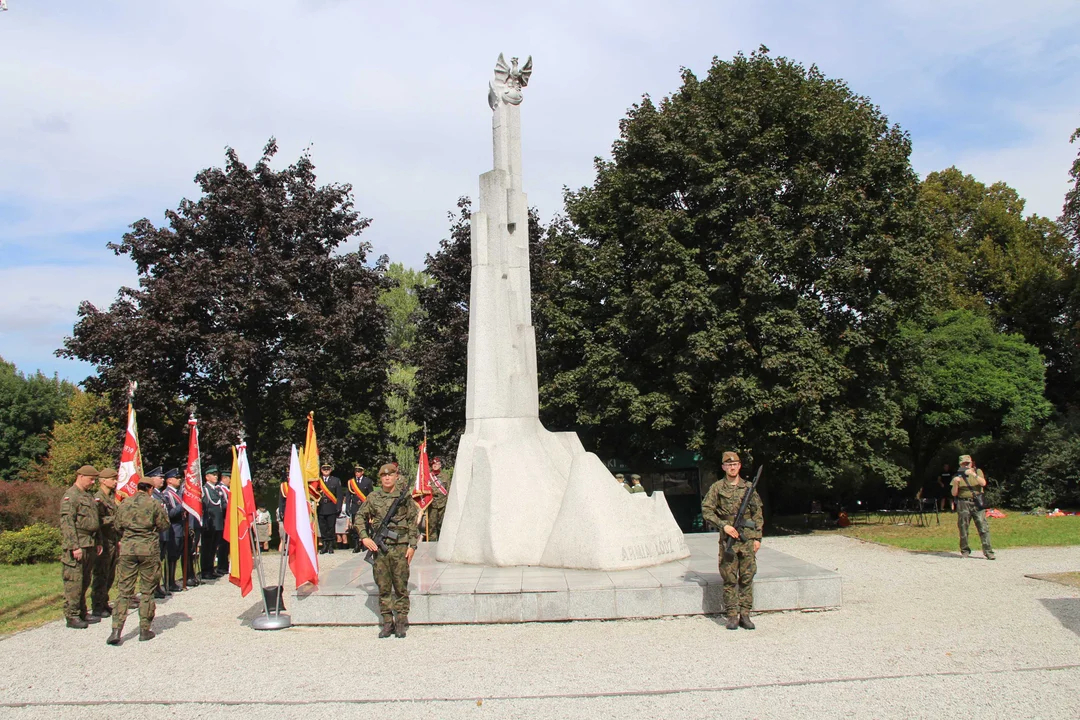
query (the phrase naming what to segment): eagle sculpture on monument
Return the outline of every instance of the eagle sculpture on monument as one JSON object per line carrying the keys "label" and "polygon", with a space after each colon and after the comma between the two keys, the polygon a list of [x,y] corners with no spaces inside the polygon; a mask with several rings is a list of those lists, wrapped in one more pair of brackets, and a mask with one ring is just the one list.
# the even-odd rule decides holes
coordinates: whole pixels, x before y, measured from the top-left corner
{"label": "eagle sculpture on monument", "polygon": [[523,98],[521,89],[527,85],[532,72],[532,57],[528,57],[524,65],[519,69],[518,64],[519,60],[516,56],[511,58],[511,65],[508,66],[501,52],[495,67],[495,80],[489,82],[488,102],[492,110],[495,110],[500,99],[511,105],[519,105]]}

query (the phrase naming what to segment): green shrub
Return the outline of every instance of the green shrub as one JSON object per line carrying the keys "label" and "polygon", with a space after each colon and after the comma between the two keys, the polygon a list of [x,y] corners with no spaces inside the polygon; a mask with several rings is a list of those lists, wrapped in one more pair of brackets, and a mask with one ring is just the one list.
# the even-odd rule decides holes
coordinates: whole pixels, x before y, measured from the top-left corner
{"label": "green shrub", "polygon": [[20,530],[0,532],[0,563],[11,564],[23,564],[39,562],[55,562],[60,559],[62,538],[59,528],[40,523],[28,526]]}

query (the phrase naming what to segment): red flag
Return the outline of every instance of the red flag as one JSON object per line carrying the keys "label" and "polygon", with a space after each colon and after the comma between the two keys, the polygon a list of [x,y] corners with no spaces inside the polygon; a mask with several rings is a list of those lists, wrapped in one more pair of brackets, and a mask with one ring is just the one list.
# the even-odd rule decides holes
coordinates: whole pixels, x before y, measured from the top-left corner
{"label": "red flag", "polygon": [[318,586],[318,562],[315,550],[315,540],[308,497],[308,487],[303,478],[299,456],[294,444],[291,450],[289,477],[289,490],[286,497],[286,507],[283,524],[289,540],[288,553],[289,566],[298,587],[308,582]]}
{"label": "red flag", "polygon": [[426,440],[420,444],[420,451],[416,477],[411,494],[414,500],[419,507],[422,513],[434,499],[431,486],[431,472],[426,447]]}
{"label": "red flag", "polygon": [[129,402],[126,434],[118,471],[118,479],[115,492],[117,500],[122,500],[135,494],[138,483],[143,475],[142,459],[139,445],[136,418],[136,413],[131,403]]}
{"label": "red flag", "polygon": [[230,582],[241,589],[242,598],[252,591],[253,554],[250,534],[254,509],[254,499],[245,443],[241,443],[237,455],[237,448],[233,447],[233,463],[231,481],[231,501],[228,506],[228,520],[223,534],[229,542],[230,566]]}
{"label": "red flag", "polygon": [[193,415],[189,419],[189,446],[188,459],[184,479],[182,502],[184,509],[198,520],[201,525],[202,519],[202,479],[201,462],[197,426],[197,421]]}

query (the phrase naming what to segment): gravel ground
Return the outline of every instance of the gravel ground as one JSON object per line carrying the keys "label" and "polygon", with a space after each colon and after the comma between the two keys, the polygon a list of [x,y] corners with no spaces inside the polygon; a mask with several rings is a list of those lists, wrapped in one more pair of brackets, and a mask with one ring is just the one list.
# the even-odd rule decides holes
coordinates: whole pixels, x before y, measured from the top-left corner
{"label": "gravel ground", "polygon": [[[834,536],[769,539],[772,547],[843,574],[844,608],[829,612],[765,614],[757,617],[757,631],[726,632],[719,619],[699,617],[653,620],[506,625],[417,626],[405,640],[378,640],[375,628],[309,627],[273,632],[254,632],[247,624],[260,607],[222,580],[159,603],[155,641],[137,643],[137,620],[129,617],[123,647],[107,647],[108,620],[85,631],[68,630],[59,622],[0,640],[0,718],[142,718],[164,712],[171,718],[281,718],[317,713],[319,717],[500,718],[715,717],[730,711],[741,718],[1078,717],[1080,693],[1080,590],[1023,576],[1080,569],[1080,547],[1001,550],[996,562],[935,553],[912,553]],[[326,567],[352,555],[324,556]]]}

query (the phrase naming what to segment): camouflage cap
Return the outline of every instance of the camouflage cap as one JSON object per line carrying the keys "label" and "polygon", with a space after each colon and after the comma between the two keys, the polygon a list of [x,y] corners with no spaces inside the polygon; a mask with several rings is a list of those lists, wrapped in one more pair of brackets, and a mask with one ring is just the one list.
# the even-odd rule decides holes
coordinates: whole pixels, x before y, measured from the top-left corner
{"label": "camouflage cap", "polygon": [[970,463],[972,462],[972,457],[969,455],[960,455],[958,462],[959,464]]}
{"label": "camouflage cap", "polygon": [[80,476],[91,477],[95,477],[95,478],[99,476],[99,471],[91,465],[84,465],[76,470],[76,475]]}
{"label": "camouflage cap", "polygon": [[722,456],[722,463],[733,462],[741,462],[738,454],[732,451],[725,451]]}
{"label": "camouflage cap", "polygon": [[380,477],[391,474],[398,473],[399,469],[397,463],[388,463],[381,466],[378,474]]}
{"label": "camouflage cap", "polygon": [[111,468],[106,468],[101,471],[98,475],[99,479],[110,479],[118,477],[118,473],[115,469]]}

